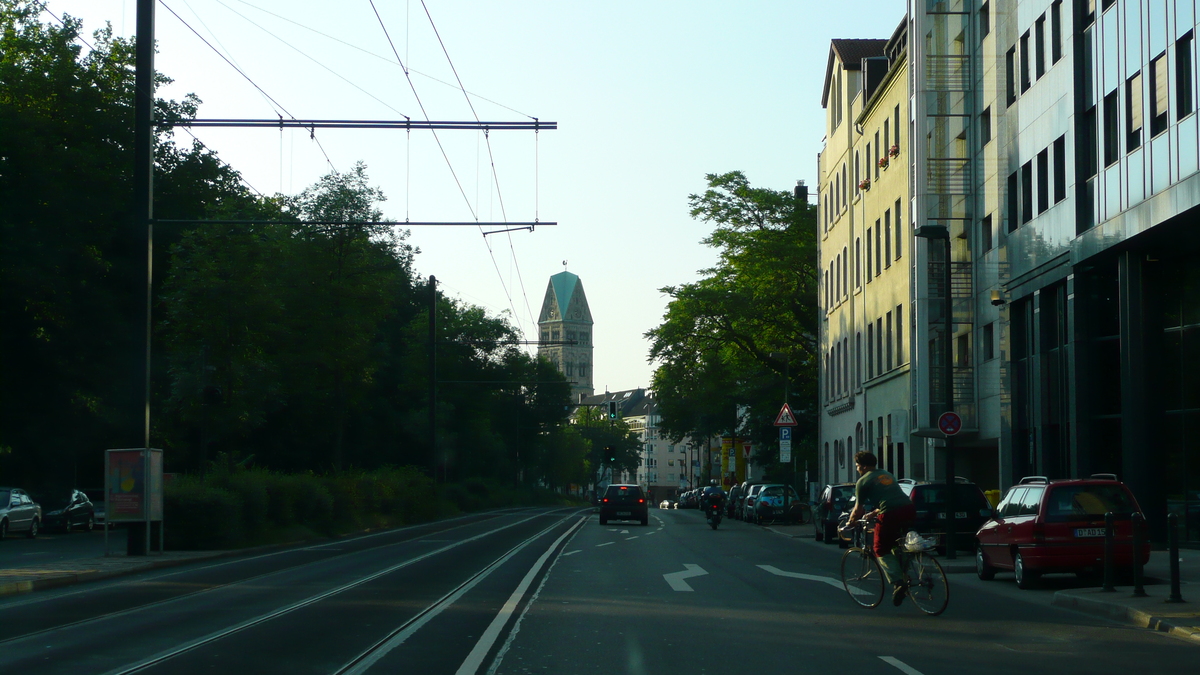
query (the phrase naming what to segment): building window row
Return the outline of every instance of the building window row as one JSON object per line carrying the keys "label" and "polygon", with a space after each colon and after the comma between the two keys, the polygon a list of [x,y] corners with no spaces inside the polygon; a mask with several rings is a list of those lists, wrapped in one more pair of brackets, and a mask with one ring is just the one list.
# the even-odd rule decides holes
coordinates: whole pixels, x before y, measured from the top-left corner
{"label": "building window row", "polygon": [[[1047,32],[1049,32],[1049,64],[1053,65],[1062,58],[1062,1],[1058,0],[1051,5],[1048,18],[1045,12],[1035,20],[1032,29],[1027,31],[1019,38],[1018,43],[1008,50],[1005,57],[1006,97],[1008,106],[1013,105],[1018,97],[1018,90],[1022,94],[1047,72]],[[1050,30],[1045,29],[1049,18]]]}
{"label": "building window row", "polygon": [[[1035,217],[1035,208],[1038,215],[1066,198],[1066,155],[1065,136],[1060,136],[1051,146],[1040,151],[1034,159],[1026,162],[1008,177],[1008,231],[1012,232],[1020,225],[1027,223]],[[986,250],[990,249],[990,232],[988,237]]]}
{"label": "building window row", "polygon": [[[893,207],[885,211],[882,218],[876,220],[873,227],[868,227],[865,232],[865,266],[867,283],[892,266],[892,262],[901,260],[903,249],[904,233],[902,225],[902,200],[897,199]],[[863,244],[860,240],[856,240],[856,266],[860,264],[859,254]],[[859,270],[855,269],[856,286],[858,286]]]}

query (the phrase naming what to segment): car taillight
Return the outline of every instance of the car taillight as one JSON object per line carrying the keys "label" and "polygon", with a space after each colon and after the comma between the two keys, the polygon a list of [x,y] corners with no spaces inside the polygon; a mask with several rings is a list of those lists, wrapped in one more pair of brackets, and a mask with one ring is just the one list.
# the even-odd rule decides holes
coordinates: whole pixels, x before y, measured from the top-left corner
{"label": "car taillight", "polygon": [[1044,523],[1039,523],[1035,522],[1032,528],[1033,538],[1035,542],[1041,543],[1045,541],[1045,527]]}
{"label": "car taillight", "polygon": [[604,498],[603,497],[602,502],[607,503],[609,501],[608,498]]}
{"label": "car taillight", "polygon": [[644,503],[645,500],[640,498],[638,501],[639,504]]}

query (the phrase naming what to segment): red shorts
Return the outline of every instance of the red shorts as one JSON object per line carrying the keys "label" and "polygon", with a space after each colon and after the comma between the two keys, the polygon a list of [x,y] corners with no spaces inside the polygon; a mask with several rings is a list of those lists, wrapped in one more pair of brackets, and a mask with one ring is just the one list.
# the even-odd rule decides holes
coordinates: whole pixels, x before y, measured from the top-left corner
{"label": "red shorts", "polygon": [[882,556],[890,553],[900,539],[910,527],[916,516],[916,509],[912,503],[890,509],[878,515],[878,519],[874,529],[874,542],[873,546],[876,556]]}

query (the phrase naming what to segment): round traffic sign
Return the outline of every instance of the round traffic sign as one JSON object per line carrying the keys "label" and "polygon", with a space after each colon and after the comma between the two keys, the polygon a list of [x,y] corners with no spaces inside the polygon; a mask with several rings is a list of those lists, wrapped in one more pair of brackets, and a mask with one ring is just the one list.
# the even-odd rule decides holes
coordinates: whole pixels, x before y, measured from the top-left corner
{"label": "round traffic sign", "polygon": [[962,422],[960,416],[954,412],[945,412],[938,418],[938,427],[945,435],[950,436],[956,435],[962,429]]}

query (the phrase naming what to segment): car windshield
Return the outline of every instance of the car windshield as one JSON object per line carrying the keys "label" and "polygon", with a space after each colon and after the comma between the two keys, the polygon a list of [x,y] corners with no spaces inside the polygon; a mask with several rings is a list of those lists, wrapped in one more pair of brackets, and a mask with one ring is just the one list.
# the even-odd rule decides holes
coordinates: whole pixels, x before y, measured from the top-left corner
{"label": "car windshield", "polygon": [[623,487],[609,487],[606,497],[618,501],[627,501],[636,500],[641,497],[641,492],[640,487],[634,486],[627,486]]}
{"label": "car windshield", "polygon": [[9,504],[10,498],[10,492],[6,490],[0,490],[0,507],[6,508]]}
{"label": "car windshield", "polygon": [[[991,509],[985,497],[975,485],[963,484],[955,484],[954,505],[956,509],[970,510],[975,509]],[[918,509],[934,506],[944,505],[946,498],[946,485],[929,485],[927,486],[917,486],[922,489],[913,489],[910,495]]]}
{"label": "car windshield", "polygon": [[1102,517],[1107,512],[1127,516],[1132,513],[1134,506],[1129,494],[1122,486],[1113,484],[1101,484],[1099,485],[1066,485],[1056,486],[1050,495],[1046,515],[1048,521],[1064,521]]}

